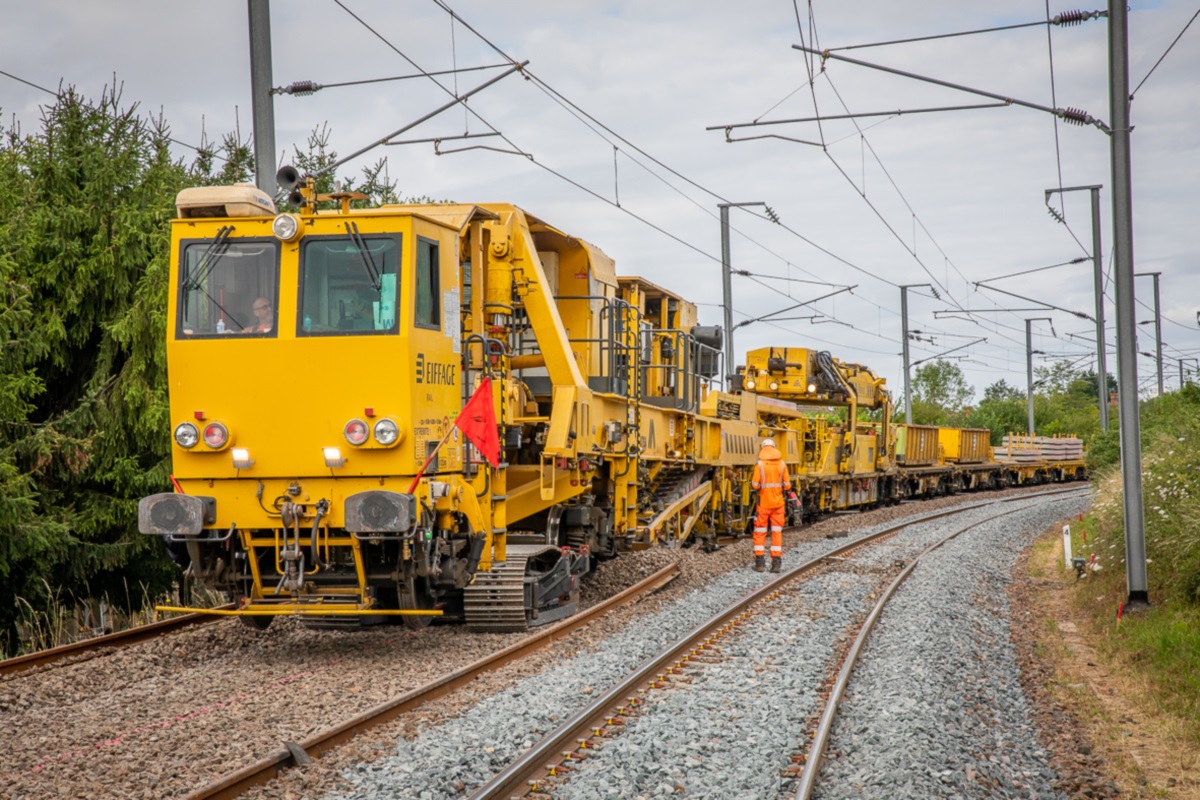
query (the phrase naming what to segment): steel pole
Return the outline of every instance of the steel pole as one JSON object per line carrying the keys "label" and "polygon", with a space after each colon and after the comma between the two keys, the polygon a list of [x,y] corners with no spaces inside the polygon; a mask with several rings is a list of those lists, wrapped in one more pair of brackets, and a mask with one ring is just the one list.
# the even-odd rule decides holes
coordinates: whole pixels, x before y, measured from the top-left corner
{"label": "steel pole", "polygon": [[1128,15],[1125,0],[1108,0],[1111,131],[1111,156],[1118,375],[1118,400],[1128,601],[1130,608],[1149,606],[1145,544],[1137,366],[1132,215],[1128,61]]}
{"label": "steel pole", "polygon": [[1160,296],[1160,272],[1153,273],[1154,291],[1155,329],[1157,366],[1158,396],[1162,396],[1164,392],[1164,364],[1162,348],[1161,329]]}
{"label": "steel pole", "polygon": [[1034,434],[1034,411],[1033,388],[1032,348],[1031,337],[1031,327],[1032,319],[1026,319],[1027,378],[1028,433],[1032,437]]}
{"label": "steel pole", "polygon": [[908,330],[907,299],[907,286],[901,286],[902,341],[904,380],[905,416],[907,425],[913,423],[912,410]]}
{"label": "steel pole", "polygon": [[276,186],[275,126],[271,91],[272,85],[272,68],[269,0],[247,0],[249,21],[253,132],[255,159],[255,181],[258,189],[274,197]]}
{"label": "steel pole", "polygon": [[726,384],[729,387],[736,371],[736,361],[733,348],[734,344],[732,318],[732,298],[730,252],[729,219],[729,205],[720,203],[719,207],[720,215],[723,301],[726,362],[727,371]]}
{"label": "steel pole", "polygon": [[1107,379],[1104,306],[1103,275],[1101,240],[1099,193],[1100,186],[1090,187],[1092,219],[1092,241],[1095,293],[1095,305],[1097,352],[1097,369],[1099,412],[1100,431],[1108,431],[1108,416],[1109,394]]}
{"label": "steel pole", "polygon": [[[727,371],[731,382],[736,370],[736,361],[733,350],[734,344],[733,338],[730,242],[729,209],[734,207],[767,206],[764,201],[737,203],[721,203],[717,205],[720,211],[724,318],[725,322],[725,339]],[[768,214],[774,221],[778,221],[768,207]]]}

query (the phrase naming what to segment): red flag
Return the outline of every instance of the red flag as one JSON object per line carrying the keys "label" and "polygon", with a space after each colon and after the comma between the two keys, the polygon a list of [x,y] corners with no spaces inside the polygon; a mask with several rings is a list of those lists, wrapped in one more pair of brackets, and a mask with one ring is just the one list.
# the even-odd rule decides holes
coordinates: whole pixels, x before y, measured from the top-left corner
{"label": "red flag", "polygon": [[492,467],[499,466],[501,450],[497,424],[494,412],[490,378],[485,377],[453,424],[462,431],[464,435],[480,452]]}

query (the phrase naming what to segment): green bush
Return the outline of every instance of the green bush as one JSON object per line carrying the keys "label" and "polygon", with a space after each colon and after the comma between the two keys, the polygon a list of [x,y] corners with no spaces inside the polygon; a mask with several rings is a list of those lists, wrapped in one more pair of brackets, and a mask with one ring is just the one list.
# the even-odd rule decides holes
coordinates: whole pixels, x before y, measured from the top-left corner
{"label": "green bush", "polygon": [[[1146,403],[1142,421],[1142,471],[1145,542],[1151,588],[1167,602],[1200,605],[1200,531],[1194,523],[1200,514],[1200,471],[1196,468],[1200,453],[1200,389],[1190,385],[1182,392],[1176,392]],[[1097,482],[1097,499],[1093,507],[1097,528],[1096,554],[1101,563],[1119,574],[1124,575],[1124,529],[1121,473],[1119,463],[1107,467]],[[1117,433],[1111,431],[1098,438],[1104,448],[1109,448]],[[1095,443],[1091,457],[1097,458]],[[1107,449],[1099,455],[1107,459]]]}

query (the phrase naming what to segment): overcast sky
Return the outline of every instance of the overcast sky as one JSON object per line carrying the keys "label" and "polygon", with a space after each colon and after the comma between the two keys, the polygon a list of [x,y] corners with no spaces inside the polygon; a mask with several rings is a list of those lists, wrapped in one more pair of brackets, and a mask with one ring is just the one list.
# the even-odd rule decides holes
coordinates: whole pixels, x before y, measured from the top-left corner
{"label": "overcast sky", "polygon": [[[468,101],[475,117],[456,107],[399,138],[425,138],[497,131],[505,136],[443,142],[443,151],[477,145],[495,148],[437,155],[430,143],[377,148],[343,169],[346,176],[384,156],[401,193],[470,202],[509,201],[608,252],[621,274],[641,275],[700,303],[702,323],[721,324],[720,236],[717,203],[766,201],[784,224],[774,225],[757,209],[733,209],[732,265],[763,277],[734,277],[734,322],[775,312],[853,284],[853,290],[777,316],[820,316],[738,328],[736,351],[771,345],[814,347],[873,367],[902,395],[900,284],[938,284],[938,300],[921,287],[908,293],[914,363],[984,337],[988,340],[953,353],[978,395],[997,379],[1025,389],[1025,318],[1050,317],[1033,323],[1035,364],[1064,357],[1093,368],[1095,323],[974,285],[978,282],[1091,256],[1091,217],[1087,191],[1065,195],[1066,226],[1046,212],[1044,191],[1101,183],[1102,250],[1106,271],[1111,269],[1110,138],[1096,127],[1068,125],[1048,113],[1019,106],[732,129],[733,138],[778,135],[732,143],[708,127],[769,120],[992,103],[990,99],[830,59],[809,88],[809,61],[792,45],[811,42],[810,11],[819,48],[834,48],[1046,20],[1047,2],[967,3],[938,0],[885,1],[691,0],[687,2],[445,1],[502,55],[431,0],[291,0],[271,5],[274,86],[305,80],[329,84],[467,67],[527,59],[537,82],[511,75]],[[0,109],[5,123],[33,133],[59,82],[94,98],[117,77],[124,101],[165,116],[177,141],[194,145],[234,130],[252,136],[246,0],[205,2],[43,0],[8,4],[0,44]],[[1137,92],[1132,106],[1135,270],[1161,273],[1167,389],[1178,386],[1179,360],[1200,355],[1200,132],[1200,26],[1197,20]],[[1100,19],[1065,28],[1044,26],[837,53],[1047,107],[1076,108],[1109,123],[1107,21]],[[500,71],[488,69],[438,77],[371,83],[275,99],[276,143],[283,163],[314,127],[329,125],[332,148],[346,155],[413,121]],[[1197,11],[1195,0],[1133,1],[1130,13],[1130,86],[1137,87]],[[994,281],[995,287],[1072,311],[1095,313],[1091,261]],[[1115,373],[1114,287],[1107,272],[1108,368]],[[1138,321],[1153,319],[1152,279],[1137,278]],[[1142,388],[1155,383],[1155,361],[1139,359]],[[1153,325],[1140,325],[1139,351],[1154,351]],[[1006,309],[965,318],[954,309]],[[1077,7],[1050,4],[1051,16]]]}

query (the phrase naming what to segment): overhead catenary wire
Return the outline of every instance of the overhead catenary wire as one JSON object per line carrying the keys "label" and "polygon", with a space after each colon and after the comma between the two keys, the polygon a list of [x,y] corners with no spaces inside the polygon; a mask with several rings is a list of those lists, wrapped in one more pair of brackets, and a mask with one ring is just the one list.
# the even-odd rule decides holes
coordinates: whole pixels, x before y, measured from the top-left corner
{"label": "overhead catenary wire", "polygon": [[[616,138],[625,143],[629,144],[632,149],[644,155],[652,161],[665,169],[669,172],[677,176],[691,184],[697,188],[708,193],[717,198],[724,199],[719,195],[711,191],[679,173],[661,162],[643,150],[614,132],[602,123],[581,109],[564,96],[563,96],[530,71],[527,71],[527,74],[534,83],[544,89],[547,93],[555,98],[557,102],[578,118],[582,115],[593,122],[599,127],[611,134]],[[875,278],[896,287],[895,283],[872,273],[858,266],[843,259],[805,237],[797,231],[783,224],[784,228],[809,244],[819,249],[850,267],[858,270],[871,277]],[[636,159],[632,158],[627,152],[621,151],[626,157],[631,159],[636,164],[640,166],[656,178],[680,194],[694,204],[695,201],[682,192],[658,175]],[[511,58],[487,39],[472,28],[469,23],[467,23],[460,17],[456,17],[469,29],[476,33],[480,38],[497,52],[507,58]],[[436,4],[441,7],[449,13],[454,14],[453,10],[449,8],[447,4],[441,0],[435,0]],[[872,301],[866,300],[881,311],[885,309]],[[887,308],[888,314],[897,315],[894,310]],[[586,125],[599,135],[595,128],[585,122]],[[612,202],[605,198],[600,198],[612,205],[616,205]],[[786,262],[790,269],[795,265],[790,262]],[[711,211],[704,209],[707,214],[713,216]],[[586,187],[579,187],[591,192]],[[761,243],[754,242],[761,247]],[[738,231],[741,235],[745,236],[745,234]],[[1010,331],[1015,329],[1009,327]],[[770,252],[768,248],[763,248]],[[580,119],[581,123],[585,120]],[[1009,340],[1015,343],[1015,340]],[[749,239],[753,242],[755,240]]]}
{"label": "overhead catenary wire", "polygon": [[[477,111],[463,104],[473,115],[508,142],[512,148],[549,173],[602,201],[620,210],[657,231],[708,259],[719,263],[719,258],[707,252],[612,200],[555,170],[524,151],[484,119]],[[340,7],[416,69],[450,95],[455,96],[453,92],[439,82],[402,51],[339,0],[334,0]],[[493,44],[458,15],[446,4],[440,0],[433,1],[511,63],[518,63]],[[669,171],[706,192],[707,190],[673,170]],[[539,85],[545,84],[526,70],[527,77]],[[655,159],[651,159],[666,169],[670,169]],[[639,148],[635,148],[640,153],[645,153]]]}
{"label": "overhead catenary wire", "polygon": [[[1052,28],[1048,25],[1046,29],[1048,53],[1049,73],[1052,103],[1051,108],[1057,108],[1056,89],[1054,67]],[[1053,124],[1057,171],[1059,192],[1061,193],[1063,187],[1061,150],[1058,126],[1058,116],[1054,115]],[[1046,14],[1049,18],[1049,0],[1045,0]],[[1064,224],[1065,222],[1065,204],[1064,206]]]}
{"label": "overhead catenary wire", "polygon": [[1104,121],[1094,117],[1082,110],[1074,108],[1050,108],[1033,102],[1005,96],[1000,94],[902,70],[833,54],[828,50],[818,52],[801,45],[791,45],[794,49],[815,53],[825,59],[833,59],[851,64],[881,71],[896,75],[998,100],[1059,116],[1069,123],[1080,125],[1092,125],[1108,133],[1112,131]]}
{"label": "overhead catenary wire", "polygon": [[1024,275],[1045,271],[1075,264],[1084,263],[1091,259],[1087,257],[1079,257],[1071,260],[1050,265],[1006,274],[983,279],[979,282],[989,282]]}
{"label": "overhead catenary wire", "polygon": [[[513,151],[525,156],[533,163],[551,174],[602,201],[617,208],[633,218],[691,250],[708,259],[719,263],[719,258],[707,252],[625,207],[618,206],[610,199],[553,169],[519,147],[508,137],[494,127],[473,108],[464,103],[469,112],[509,144]],[[423,74],[429,75],[418,64],[339,0],[333,1],[385,44]],[[434,77],[430,77],[431,81],[449,95],[455,97],[453,91],[441,83]]]}
{"label": "overhead catenary wire", "polygon": [[[599,128],[666,171],[699,190],[723,202],[730,202],[725,198],[672,168],[613,130],[571,101],[548,84],[531,70],[525,70],[525,75],[544,92],[599,136],[608,140],[595,128]],[[794,229],[775,220],[771,220],[790,233],[821,252],[862,273],[894,286],[895,284],[837,255],[806,237]],[[451,15],[498,54],[511,61],[512,57],[492,42],[462,18],[443,0],[432,0],[435,4]],[[619,150],[623,155],[714,218],[713,212],[698,203],[626,152]],[[816,277],[814,273],[799,267],[743,233],[737,232],[761,248],[793,267]],[[574,182],[568,181],[629,214],[627,209]],[[761,218],[760,214],[752,214]]]}
{"label": "overhead catenary wire", "polygon": [[1180,32],[1155,63],[1148,73],[1138,84],[1129,96],[1129,100],[1132,101],[1137,93],[1150,77],[1178,42],[1183,35],[1200,14],[1200,9],[1198,9],[1184,26]]}
{"label": "overhead catenary wire", "polygon": [[[896,70],[891,70],[887,68],[880,68],[886,71],[893,71],[899,74],[944,85],[948,86],[952,88],[962,89],[966,91],[980,93],[1007,103],[1025,104],[1025,103],[1008,98],[1002,96],[970,89],[966,87],[962,87],[935,79],[928,79],[921,76],[913,75]],[[934,279],[935,283],[939,283],[921,260],[916,255],[915,250],[910,249],[903,241],[903,240],[886,220],[884,220],[872,203],[868,199],[864,190],[859,189],[859,193],[868,204],[885,225],[902,244],[914,257],[930,277]],[[1075,122],[1081,124],[1088,122],[1096,125],[1098,122],[1082,112],[1071,109],[1062,110],[1052,109],[1056,117],[1062,116],[1069,121]],[[1076,24],[1089,16],[1083,12],[1070,12],[1069,14],[1060,16],[1059,21],[1071,24]],[[793,47],[806,53],[810,56],[819,54],[822,58],[822,67],[826,58],[833,57],[829,55],[831,51],[829,49],[818,51],[812,47],[805,48],[803,44],[799,46],[793,46]],[[829,78],[828,73],[825,73],[830,86],[838,97],[848,114],[849,114],[849,109],[833,84],[832,79]],[[846,173],[826,149],[827,155],[847,180],[853,185],[853,181]],[[890,175],[878,157],[873,148],[870,149],[886,175],[891,179]],[[943,286],[953,302],[961,307],[962,304],[954,300],[952,293],[948,291],[948,287]],[[840,58],[851,63],[860,63],[867,66],[876,66],[870,65],[865,62],[858,62],[853,59]],[[937,245],[936,241],[922,223],[922,227],[933,242]],[[953,263],[946,254],[942,250],[942,256],[946,259],[946,263],[953,265]],[[915,224],[918,220],[917,216],[909,204],[910,211],[913,215]],[[956,272],[966,281],[966,278],[958,268],[954,264]],[[893,180],[892,183],[903,200],[903,193],[901,193]],[[866,147],[870,147],[869,141],[868,143],[863,136]],[[1097,126],[1106,129],[1102,122]],[[803,30],[800,30],[801,36],[803,42]],[[1012,341],[1011,337],[1005,337]],[[1095,14],[1091,15],[1093,19]],[[1049,16],[1048,10],[1046,15]],[[939,251],[942,249],[938,247]],[[905,202],[907,206],[907,200]]]}
{"label": "overhead catenary wire", "polygon": [[[743,128],[840,120],[884,116],[899,116],[949,111],[973,110],[1011,107],[1011,104],[1004,102],[976,104],[908,109],[899,109],[836,115],[821,115],[810,117],[764,120],[757,119],[746,123],[734,123],[706,126],[706,130],[729,130]],[[825,146],[821,143],[805,142],[819,146]]]}
{"label": "overhead catenary wire", "polygon": [[[946,285],[938,281],[929,268],[916,253],[915,246],[910,248],[867,196],[865,190],[859,189],[826,147],[824,152],[842,175],[856,190],[858,194],[936,285],[943,289],[955,306],[963,307]],[[912,216],[914,223],[919,225],[948,264],[952,265],[959,276],[966,282],[967,278],[948,256],[917,214],[880,158],[856,120],[851,115],[851,120],[859,134],[866,149],[870,150],[872,156]],[[828,73],[824,73],[825,79],[844,110],[849,114],[850,110]],[[1014,344],[1020,344],[1017,340],[994,331]],[[1002,326],[1015,331],[1012,326]],[[979,326],[979,321],[973,321]]]}
{"label": "overhead catenary wire", "polygon": [[310,80],[295,81],[287,85],[273,88],[268,92],[272,95],[310,96],[322,90],[332,88],[341,88],[390,82],[426,78],[432,76],[453,75],[455,80],[454,94],[458,95],[457,76],[461,73],[503,68],[511,65],[507,63],[501,63],[436,71],[358,80],[329,83],[320,83]]}
{"label": "overhead catenary wire", "polygon": [[[577,181],[573,180],[562,174],[535,160],[535,163],[558,177],[582,190],[613,206],[617,207],[616,203],[612,200],[606,197],[601,196],[599,193],[581,184]],[[678,172],[667,167],[652,156],[650,156],[642,149],[630,144],[629,149],[635,152],[645,154],[647,158],[667,171],[667,172],[676,176],[688,183],[700,189],[701,190],[719,197],[719,196],[702,186]],[[658,175],[651,170],[647,166],[631,156],[625,149],[622,148],[618,151],[624,154],[644,169],[646,169],[656,176],[659,180],[663,180],[662,176]],[[535,75],[530,75],[531,82],[535,82],[535,85],[540,85],[541,88],[549,94],[553,92],[553,90]],[[652,227],[657,229],[661,232],[676,240],[676,241],[680,241],[679,239],[668,232],[648,222],[648,220],[642,220]],[[702,253],[708,258],[715,261],[715,259],[698,248],[696,248],[689,242],[681,242],[697,252]],[[565,106],[563,107],[572,106],[577,109],[578,107],[571,103],[566,98],[559,95],[559,98],[563,101],[559,104]],[[602,129],[612,131],[609,129],[601,123],[596,120],[596,127]],[[438,2],[437,4],[444,9],[449,11],[449,7],[443,2]],[[889,280],[879,278],[879,276],[872,275],[872,276],[882,280],[886,283],[896,285]],[[577,116],[581,116],[595,120],[585,113],[581,111]],[[871,275],[870,270],[863,270],[866,274]],[[631,214],[631,216],[641,219],[637,214]],[[618,137],[620,141],[627,142],[628,140]],[[789,260],[788,265],[790,270],[793,266]],[[889,313],[895,313],[895,312],[888,308]],[[670,181],[663,181],[669,185],[670,185]],[[470,30],[469,24],[464,24]],[[479,37],[486,41],[486,37]],[[628,213],[629,213],[627,209],[621,209]],[[881,310],[883,309],[876,304]],[[462,21],[460,16],[459,20]],[[677,187],[675,191],[678,191]],[[851,266],[857,266],[856,264]],[[799,233],[794,231],[793,231],[795,233]],[[477,112],[476,115],[478,117]]]}
{"label": "overhead catenary wire", "polygon": [[1064,25],[1076,25],[1083,21],[1107,16],[1107,11],[1094,11],[1088,12],[1078,11],[1068,12],[1050,18],[1047,6],[1047,19],[1016,24],[910,38],[830,48],[829,52],[859,49],[921,42],[1021,29],[1030,27]]}
{"label": "overhead catenary wire", "polygon": [[[566,97],[531,70],[525,70],[525,74],[533,84],[587,127],[615,148],[615,144],[599,131],[606,133],[664,170],[700,191],[722,202],[730,202],[728,198],[704,186],[663,162],[611,128]],[[512,57],[464,19],[444,0],[432,0],[435,4],[469,30],[501,57],[513,61]],[[716,215],[651,170],[624,150],[620,150],[621,154],[715,219]],[[842,263],[872,277],[877,277],[868,270],[858,266],[822,247],[785,224],[784,229],[801,240]],[[734,231],[791,266],[791,262],[734,227]],[[609,203],[621,207],[615,201]],[[808,274],[814,274],[803,269]]]}

